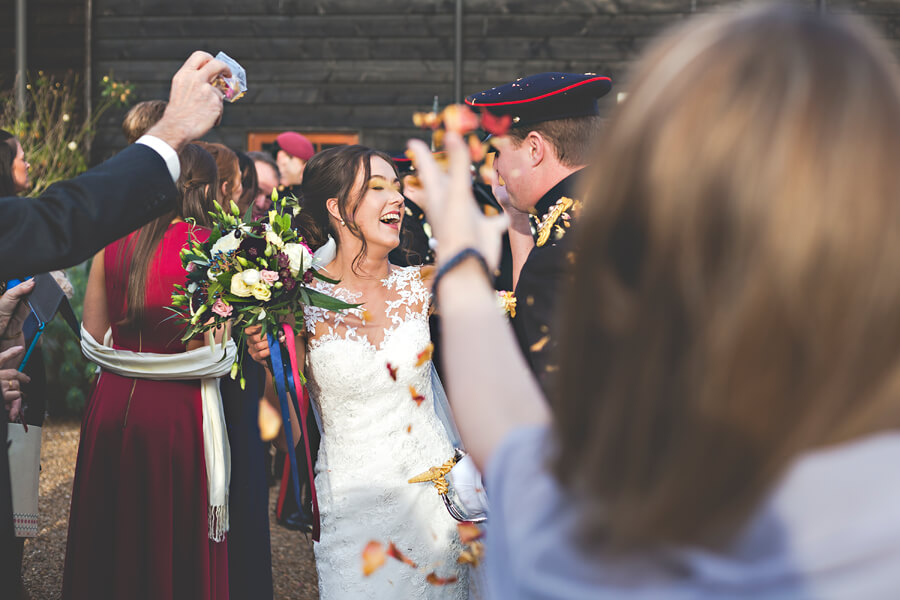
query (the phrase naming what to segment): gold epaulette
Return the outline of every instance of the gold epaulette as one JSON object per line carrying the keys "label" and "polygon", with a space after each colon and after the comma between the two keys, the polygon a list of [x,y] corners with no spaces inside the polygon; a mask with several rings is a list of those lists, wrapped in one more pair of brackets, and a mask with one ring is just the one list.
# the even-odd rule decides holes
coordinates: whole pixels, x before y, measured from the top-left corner
{"label": "gold epaulette", "polygon": [[565,231],[556,224],[562,216],[565,227],[569,227],[567,211],[580,204],[568,197],[562,197],[556,202],[544,216],[537,228],[538,237],[536,241],[536,246],[541,247],[545,245],[556,227],[560,230],[557,237],[562,237]]}

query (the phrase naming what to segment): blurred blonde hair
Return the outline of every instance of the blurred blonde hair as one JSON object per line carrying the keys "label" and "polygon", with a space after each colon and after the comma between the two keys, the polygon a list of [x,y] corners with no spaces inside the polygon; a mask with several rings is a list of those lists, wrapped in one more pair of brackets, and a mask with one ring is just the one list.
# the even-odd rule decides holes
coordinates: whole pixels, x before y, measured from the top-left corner
{"label": "blurred blonde hair", "polygon": [[574,281],[564,301],[560,384],[554,397],[557,449],[552,468],[580,504],[585,540],[617,552],[679,543],[715,547],[730,541],[798,454],[900,426],[900,168],[900,89],[895,61],[869,28],[852,19],[818,15],[791,7],[759,7],[700,18],[661,39],[650,49],[631,80],[630,95],[610,124],[586,193],[585,212],[579,224]]}
{"label": "blurred blonde hair", "polygon": [[122,125],[122,130],[129,144],[133,143],[161,119],[167,106],[167,102],[162,100],[149,100],[138,103],[129,110],[124,119]]}

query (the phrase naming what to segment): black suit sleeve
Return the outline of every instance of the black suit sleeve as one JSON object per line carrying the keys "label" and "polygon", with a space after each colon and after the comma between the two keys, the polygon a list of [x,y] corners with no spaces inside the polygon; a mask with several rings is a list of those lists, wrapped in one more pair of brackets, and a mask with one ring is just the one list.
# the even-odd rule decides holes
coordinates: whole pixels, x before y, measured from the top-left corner
{"label": "black suit sleeve", "polygon": [[82,262],[107,245],[173,208],[177,192],[165,162],[153,149],[140,144],[133,144],[107,161],[75,178],[55,184],[38,198],[0,197],[0,280],[68,267]]}

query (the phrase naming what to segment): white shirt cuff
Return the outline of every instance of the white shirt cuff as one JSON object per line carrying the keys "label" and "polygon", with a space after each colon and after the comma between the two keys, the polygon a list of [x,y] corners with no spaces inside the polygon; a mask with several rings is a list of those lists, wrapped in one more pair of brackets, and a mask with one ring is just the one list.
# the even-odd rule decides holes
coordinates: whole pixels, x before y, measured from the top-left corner
{"label": "white shirt cuff", "polygon": [[180,161],[177,153],[170,145],[161,139],[150,135],[142,135],[135,143],[146,145],[158,153],[165,161],[173,182],[177,182],[180,175]]}

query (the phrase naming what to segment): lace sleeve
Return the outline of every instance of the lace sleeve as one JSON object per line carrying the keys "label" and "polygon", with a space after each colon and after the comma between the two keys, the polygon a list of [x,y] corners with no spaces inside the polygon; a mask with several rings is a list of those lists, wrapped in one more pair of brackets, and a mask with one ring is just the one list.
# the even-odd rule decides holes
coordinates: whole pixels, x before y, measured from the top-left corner
{"label": "lace sleeve", "polygon": [[386,288],[397,291],[397,297],[387,303],[387,314],[393,324],[397,325],[412,317],[427,318],[431,300],[431,292],[422,279],[420,266],[411,266],[402,268],[397,268],[385,282]]}
{"label": "lace sleeve", "polygon": [[[364,308],[356,308],[334,311],[319,307],[304,305],[304,312],[305,329],[309,343],[315,345],[325,340],[336,339],[340,336],[355,335],[359,323],[364,321]],[[315,290],[334,297],[350,304],[356,304],[360,302],[361,294],[353,292],[315,278],[310,286]]]}

